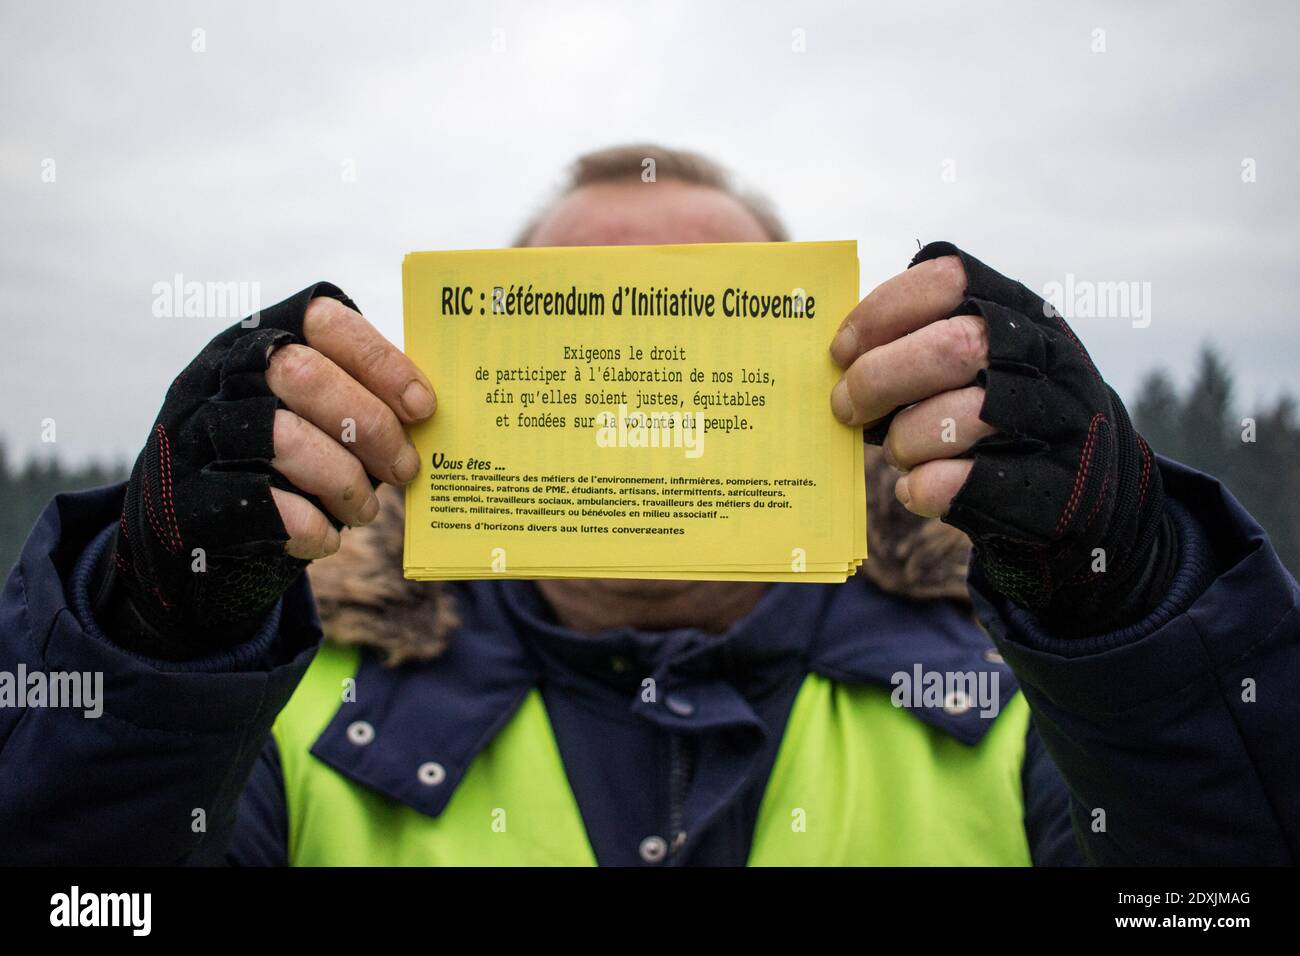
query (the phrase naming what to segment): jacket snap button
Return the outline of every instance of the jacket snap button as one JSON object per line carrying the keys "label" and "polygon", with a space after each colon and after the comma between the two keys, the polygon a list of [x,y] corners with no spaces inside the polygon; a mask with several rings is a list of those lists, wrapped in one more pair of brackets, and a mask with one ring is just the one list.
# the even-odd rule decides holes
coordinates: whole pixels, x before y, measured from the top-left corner
{"label": "jacket snap button", "polygon": [[693,704],[683,696],[676,694],[670,694],[665,699],[665,704],[672,713],[680,717],[689,717],[695,712],[695,708]]}
{"label": "jacket snap button", "polygon": [[639,853],[644,862],[651,863],[658,863],[664,859],[667,849],[666,841],[660,836],[648,836],[639,844]]}
{"label": "jacket snap button", "polygon": [[359,746],[363,746],[370,743],[375,738],[375,731],[372,725],[365,721],[355,721],[349,725],[346,732],[349,740],[354,744]]}
{"label": "jacket snap button", "polygon": [[446,774],[445,768],[439,763],[430,761],[423,764],[418,768],[417,775],[421,783],[428,786],[436,786],[440,784],[445,780]]}
{"label": "jacket snap button", "polygon": [[954,690],[944,700],[943,708],[946,713],[953,716],[959,716],[964,714],[971,709],[971,704],[964,692]]}

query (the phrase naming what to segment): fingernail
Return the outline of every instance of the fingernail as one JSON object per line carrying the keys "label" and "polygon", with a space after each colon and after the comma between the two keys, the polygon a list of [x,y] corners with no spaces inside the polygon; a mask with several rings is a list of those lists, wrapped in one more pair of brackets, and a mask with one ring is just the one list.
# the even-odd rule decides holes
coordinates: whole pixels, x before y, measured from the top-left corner
{"label": "fingernail", "polygon": [[832,410],[837,419],[843,423],[850,424],[853,419],[854,411],[846,381],[842,376],[833,389],[831,395],[831,404]]}
{"label": "fingernail", "polygon": [[357,515],[357,523],[362,525],[370,523],[378,515],[380,508],[379,498],[372,492],[369,498],[359,511]]}
{"label": "fingernail", "polygon": [[905,507],[909,505],[911,500],[910,491],[908,486],[909,478],[905,475],[897,481],[895,488],[895,493],[897,498]]}
{"label": "fingernail", "polygon": [[882,446],[883,457],[887,465],[905,474],[907,470],[902,468],[899,464],[887,439]]}
{"label": "fingernail", "polygon": [[330,532],[325,541],[326,555],[331,555],[337,552],[341,546],[341,534],[337,529],[331,528]]}
{"label": "fingernail", "polygon": [[419,454],[413,445],[407,444],[402,450],[392,467],[395,478],[402,483],[406,483],[415,477],[419,469]]}
{"label": "fingernail", "polygon": [[405,388],[401,395],[400,401],[408,415],[415,419],[423,419],[432,415],[436,406],[435,398],[428,388],[418,381],[413,380]]}
{"label": "fingernail", "polygon": [[858,337],[853,325],[845,325],[838,332],[831,345],[831,353],[834,360],[841,366],[848,366],[858,355]]}

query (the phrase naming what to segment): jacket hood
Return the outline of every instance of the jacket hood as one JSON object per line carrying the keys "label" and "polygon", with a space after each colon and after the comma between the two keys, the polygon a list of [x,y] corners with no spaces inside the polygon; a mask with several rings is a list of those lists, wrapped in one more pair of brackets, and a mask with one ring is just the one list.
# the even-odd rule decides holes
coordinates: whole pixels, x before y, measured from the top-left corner
{"label": "jacket hood", "polygon": [[[404,513],[402,492],[384,484],[378,491],[382,506],[380,516],[369,526],[346,531],[338,554],[310,565],[309,576],[327,636],[336,643],[371,647],[391,666],[410,660],[426,660],[440,655],[459,622],[453,591],[443,582],[409,581],[402,576]],[[869,558],[857,573],[885,592],[919,600],[956,600],[969,604],[966,577],[970,553],[970,542],[960,531],[935,519],[919,518],[902,507],[892,492],[897,473],[884,464],[879,448],[867,446],[864,478],[867,485]]]}

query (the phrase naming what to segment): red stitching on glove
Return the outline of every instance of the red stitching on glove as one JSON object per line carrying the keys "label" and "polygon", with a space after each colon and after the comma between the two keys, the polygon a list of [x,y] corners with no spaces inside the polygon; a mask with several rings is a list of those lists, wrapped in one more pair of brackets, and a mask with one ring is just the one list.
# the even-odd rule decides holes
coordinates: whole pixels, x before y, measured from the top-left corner
{"label": "red stitching on glove", "polygon": [[1145,439],[1139,434],[1135,433],[1143,455],[1143,465],[1140,483],[1139,506],[1144,505],[1146,497],[1153,459],[1151,451]]}
{"label": "red stitching on glove", "polygon": [[1084,528],[1090,528],[1106,501],[1107,493],[1111,487],[1112,477],[1108,474],[1103,483],[1102,487],[1084,524]]}
{"label": "red stitching on glove", "polygon": [[159,585],[155,583],[151,583],[146,585],[147,590],[160,604],[165,609],[169,611],[174,609],[177,606],[172,602],[168,601],[163,595]]}
{"label": "red stitching on glove", "polygon": [[143,497],[146,509],[146,515],[156,537],[166,545],[167,541],[167,536],[155,512],[152,489],[147,477],[142,482],[143,486]]}
{"label": "red stitching on glove", "polygon": [[175,553],[183,550],[183,543],[174,509],[172,490],[173,486],[169,440],[164,427],[159,423],[155,429],[160,438],[160,481],[162,488],[164,509],[168,519],[171,548]]}
{"label": "red stitching on glove", "polygon": [[1060,314],[1053,309],[1053,316],[1056,320],[1058,326],[1063,333],[1068,337],[1078,350],[1086,363],[1096,377],[1100,380],[1101,376],[1093,363],[1089,355],[1073,331]]}
{"label": "red stitching on glove", "polygon": [[1055,533],[1060,535],[1072,517],[1079,502],[1090,467],[1098,426],[1106,420],[1102,413],[1096,413],[1091,420],[1087,437],[1082,452],[1079,467],[1071,494],[1057,523]]}

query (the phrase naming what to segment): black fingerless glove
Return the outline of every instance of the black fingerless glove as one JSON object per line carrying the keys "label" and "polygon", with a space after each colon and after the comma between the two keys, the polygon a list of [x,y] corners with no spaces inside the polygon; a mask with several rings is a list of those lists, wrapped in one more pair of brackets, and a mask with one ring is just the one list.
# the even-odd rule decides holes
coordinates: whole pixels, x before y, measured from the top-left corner
{"label": "black fingerless glove", "polygon": [[280,345],[303,341],[303,321],[309,301],[325,295],[356,308],[339,288],[320,282],[220,333],[174,381],[128,482],[123,510],[112,548],[98,566],[90,595],[95,619],[114,641],[136,652],[163,659],[183,660],[233,646],[252,634],[273,605],[309,563],[289,556],[284,547],[288,537],[270,492],[273,486],[302,495],[272,469],[274,414],[280,403],[267,386],[265,375],[271,353]]}
{"label": "black fingerless glove", "polygon": [[[1104,382],[1081,343],[1056,310],[1022,284],[1006,278],[947,242],[934,242],[919,251],[910,265],[947,255],[959,256],[967,276],[966,299],[953,314],[981,314],[988,327],[989,363],[976,380],[987,392],[979,417],[999,431],[973,445],[973,469],[943,518],[972,538],[977,566],[994,590],[1033,612],[1058,634],[1077,635],[1099,633],[1141,620],[1162,600],[1173,578],[1178,554],[1177,532],[1165,509],[1161,476],[1149,446],[1134,429],[1120,397]],[[867,440],[882,441],[888,421],[871,429]]]}

